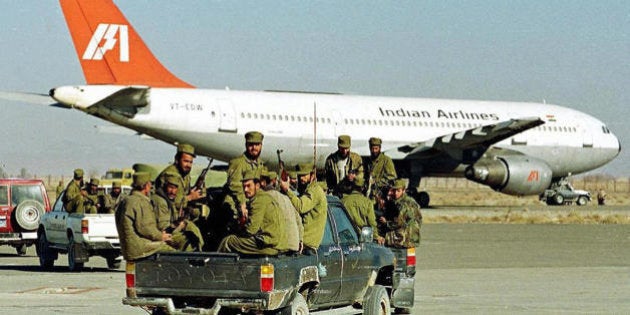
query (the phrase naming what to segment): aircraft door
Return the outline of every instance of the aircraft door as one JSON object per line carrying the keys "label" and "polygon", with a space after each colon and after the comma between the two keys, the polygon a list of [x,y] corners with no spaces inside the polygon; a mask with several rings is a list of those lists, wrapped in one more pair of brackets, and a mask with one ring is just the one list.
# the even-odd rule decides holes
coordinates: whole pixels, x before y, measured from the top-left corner
{"label": "aircraft door", "polygon": [[232,102],[228,99],[219,99],[217,100],[219,115],[219,131],[224,132],[237,133],[237,120],[235,108]]}
{"label": "aircraft door", "polygon": [[583,132],[583,147],[586,148],[592,148],[594,144],[593,141],[593,133],[586,129],[584,129]]}

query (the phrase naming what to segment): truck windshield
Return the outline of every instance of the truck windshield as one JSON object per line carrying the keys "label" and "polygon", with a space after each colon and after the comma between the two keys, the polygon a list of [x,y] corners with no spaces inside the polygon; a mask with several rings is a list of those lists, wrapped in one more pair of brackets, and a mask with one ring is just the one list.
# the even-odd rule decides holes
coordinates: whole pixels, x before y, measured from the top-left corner
{"label": "truck windshield", "polygon": [[26,200],[35,200],[43,204],[44,203],[43,196],[40,185],[11,185],[11,199],[14,206],[16,206],[22,202]]}
{"label": "truck windshield", "polygon": [[121,171],[109,171],[107,172],[106,172],[104,180],[105,179],[119,179],[123,178],[123,172]]}

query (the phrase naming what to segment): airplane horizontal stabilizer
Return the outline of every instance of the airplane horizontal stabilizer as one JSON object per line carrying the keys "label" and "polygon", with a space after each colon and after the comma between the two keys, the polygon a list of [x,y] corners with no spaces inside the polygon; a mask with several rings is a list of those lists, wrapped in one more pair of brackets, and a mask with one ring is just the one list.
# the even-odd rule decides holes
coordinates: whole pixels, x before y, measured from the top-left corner
{"label": "airplane horizontal stabilizer", "polygon": [[117,91],[88,107],[86,111],[89,113],[94,113],[98,111],[101,106],[114,110],[126,116],[131,117],[137,113],[137,108],[147,106],[149,101],[150,87],[138,87],[130,86]]}
{"label": "airplane horizontal stabilizer", "polygon": [[460,163],[469,164],[473,163],[479,159],[490,146],[505,139],[527,130],[538,126],[544,124],[543,120],[537,117],[530,117],[526,118],[513,119],[442,136],[420,143],[407,145],[386,152],[394,159],[423,159],[434,158],[446,154]]}

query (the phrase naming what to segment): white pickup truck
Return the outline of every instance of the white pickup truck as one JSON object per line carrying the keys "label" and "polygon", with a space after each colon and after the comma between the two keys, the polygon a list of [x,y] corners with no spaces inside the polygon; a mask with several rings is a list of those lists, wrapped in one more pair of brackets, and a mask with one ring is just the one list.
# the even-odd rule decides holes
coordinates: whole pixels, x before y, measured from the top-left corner
{"label": "white pickup truck", "polygon": [[119,238],[116,227],[114,214],[90,214],[68,213],[63,206],[62,197],[65,191],[57,199],[51,212],[47,213],[42,217],[37,234],[38,239],[36,245],[37,253],[39,257],[40,266],[46,270],[51,270],[60,253],[67,253],[68,259],[68,267],[70,271],[80,271],[91,256],[103,256],[107,261],[108,268],[119,269],[122,259]]}

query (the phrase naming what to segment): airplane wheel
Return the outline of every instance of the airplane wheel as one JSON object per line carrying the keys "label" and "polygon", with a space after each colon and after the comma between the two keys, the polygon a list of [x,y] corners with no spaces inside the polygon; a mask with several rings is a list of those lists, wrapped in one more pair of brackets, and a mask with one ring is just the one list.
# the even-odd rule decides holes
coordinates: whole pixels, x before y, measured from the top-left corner
{"label": "airplane wheel", "polygon": [[430,203],[430,195],[426,191],[422,191],[418,193],[417,198],[418,204],[419,204],[421,208],[428,208]]}

